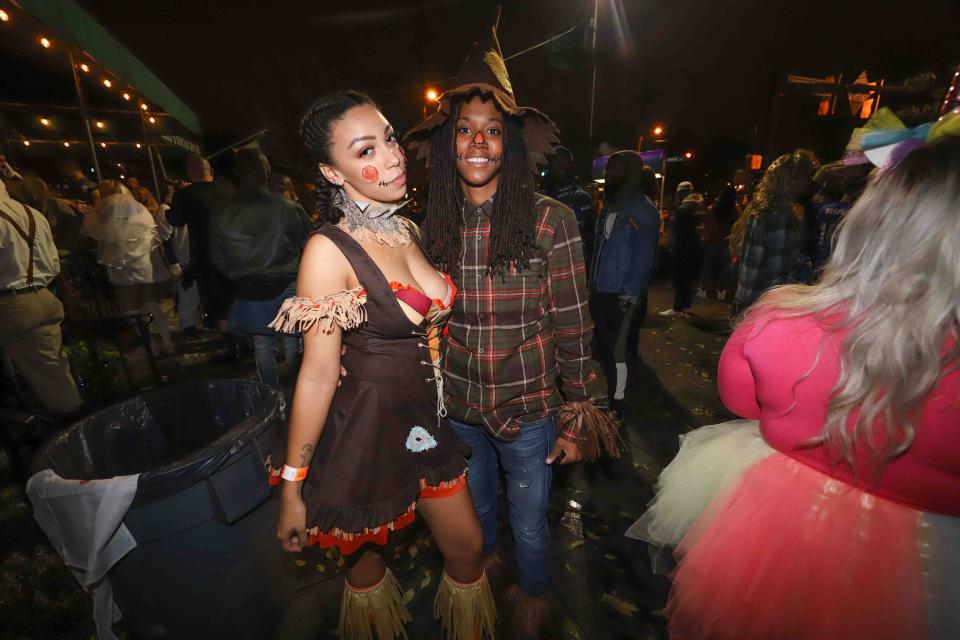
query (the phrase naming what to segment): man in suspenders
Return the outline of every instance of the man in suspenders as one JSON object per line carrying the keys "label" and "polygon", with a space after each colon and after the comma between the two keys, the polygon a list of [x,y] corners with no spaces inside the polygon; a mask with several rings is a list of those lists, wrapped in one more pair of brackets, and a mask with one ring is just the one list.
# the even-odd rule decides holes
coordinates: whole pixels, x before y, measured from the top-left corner
{"label": "man in suspenders", "polygon": [[46,288],[60,270],[59,259],[48,222],[39,212],[11,198],[0,181],[0,346],[48,410],[59,415],[78,410],[82,403],[66,357],[62,349],[61,326],[64,317],[63,304]]}

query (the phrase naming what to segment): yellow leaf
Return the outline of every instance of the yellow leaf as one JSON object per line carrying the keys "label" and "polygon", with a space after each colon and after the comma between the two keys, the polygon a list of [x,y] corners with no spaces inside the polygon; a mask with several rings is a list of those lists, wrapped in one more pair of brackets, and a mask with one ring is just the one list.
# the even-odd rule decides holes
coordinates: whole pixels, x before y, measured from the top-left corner
{"label": "yellow leaf", "polygon": [[306,561],[299,559],[295,559],[294,561],[296,566],[301,567],[302,567],[306,565]]}
{"label": "yellow leaf", "polygon": [[579,630],[574,622],[569,618],[565,618],[563,621],[563,628],[569,638],[576,640],[581,640],[582,638]]}
{"label": "yellow leaf", "polygon": [[322,573],[326,572],[326,568],[324,565],[320,564],[315,564],[316,568],[318,572]]}
{"label": "yellow leaf", "polygon": [[620,614],[628,617],[632,617],[640,610],[637,606],[631,603],[625,601],[613,594],[606,593],[601,596],[600,601]]}

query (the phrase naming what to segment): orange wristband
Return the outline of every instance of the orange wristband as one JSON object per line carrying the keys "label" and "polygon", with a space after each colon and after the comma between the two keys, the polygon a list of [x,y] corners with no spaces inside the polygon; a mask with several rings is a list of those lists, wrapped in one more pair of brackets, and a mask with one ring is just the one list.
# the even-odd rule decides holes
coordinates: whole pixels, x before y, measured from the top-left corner
{"label": "orange wristband", "polygon": [[290,481],[303,481],[307,476],[309,466],[301,468],[295,468],[285,464],[283,467],[281,475],[282,479]]}

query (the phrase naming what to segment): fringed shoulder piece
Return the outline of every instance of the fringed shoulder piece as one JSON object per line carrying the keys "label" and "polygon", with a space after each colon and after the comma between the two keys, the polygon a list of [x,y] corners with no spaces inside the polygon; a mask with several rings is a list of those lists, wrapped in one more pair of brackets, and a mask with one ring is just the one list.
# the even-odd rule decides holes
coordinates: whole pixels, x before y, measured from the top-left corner
{"label": "fringed shoulder piece", "polygon": [[620,425],[607,414],[592,404],[585,406],[576,406],[568,403],[561,407],[557,416],[564,438],[579,445],[584,460],[592,462],[603,452],[613,458],[619,458],[622,453],[623,440],[618,432]]}
{"label": "fringed shoulder piece", "polygon": [[317,325],[322,333],[332,333],[335,324],[345,331],[357,328],[367,320],[365,305],[368,296],[362,286],[320,298],[294,296],[284,301],[276,317],[268,326],[279,332],[288,333],[307,332]]}

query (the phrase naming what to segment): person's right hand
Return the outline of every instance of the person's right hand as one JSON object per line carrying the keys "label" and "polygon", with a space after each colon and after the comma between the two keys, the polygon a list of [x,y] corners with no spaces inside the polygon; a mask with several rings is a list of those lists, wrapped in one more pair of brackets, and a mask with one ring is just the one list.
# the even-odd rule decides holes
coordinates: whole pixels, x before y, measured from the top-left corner
{"label": "person's right hand", "polygon": [[284,495],[281,502],[277,528],[277,535],[284,550],[291,552],[300,552],[308,546],[308,535],[306,529],[306,511],[304,502],[300,496]]}

